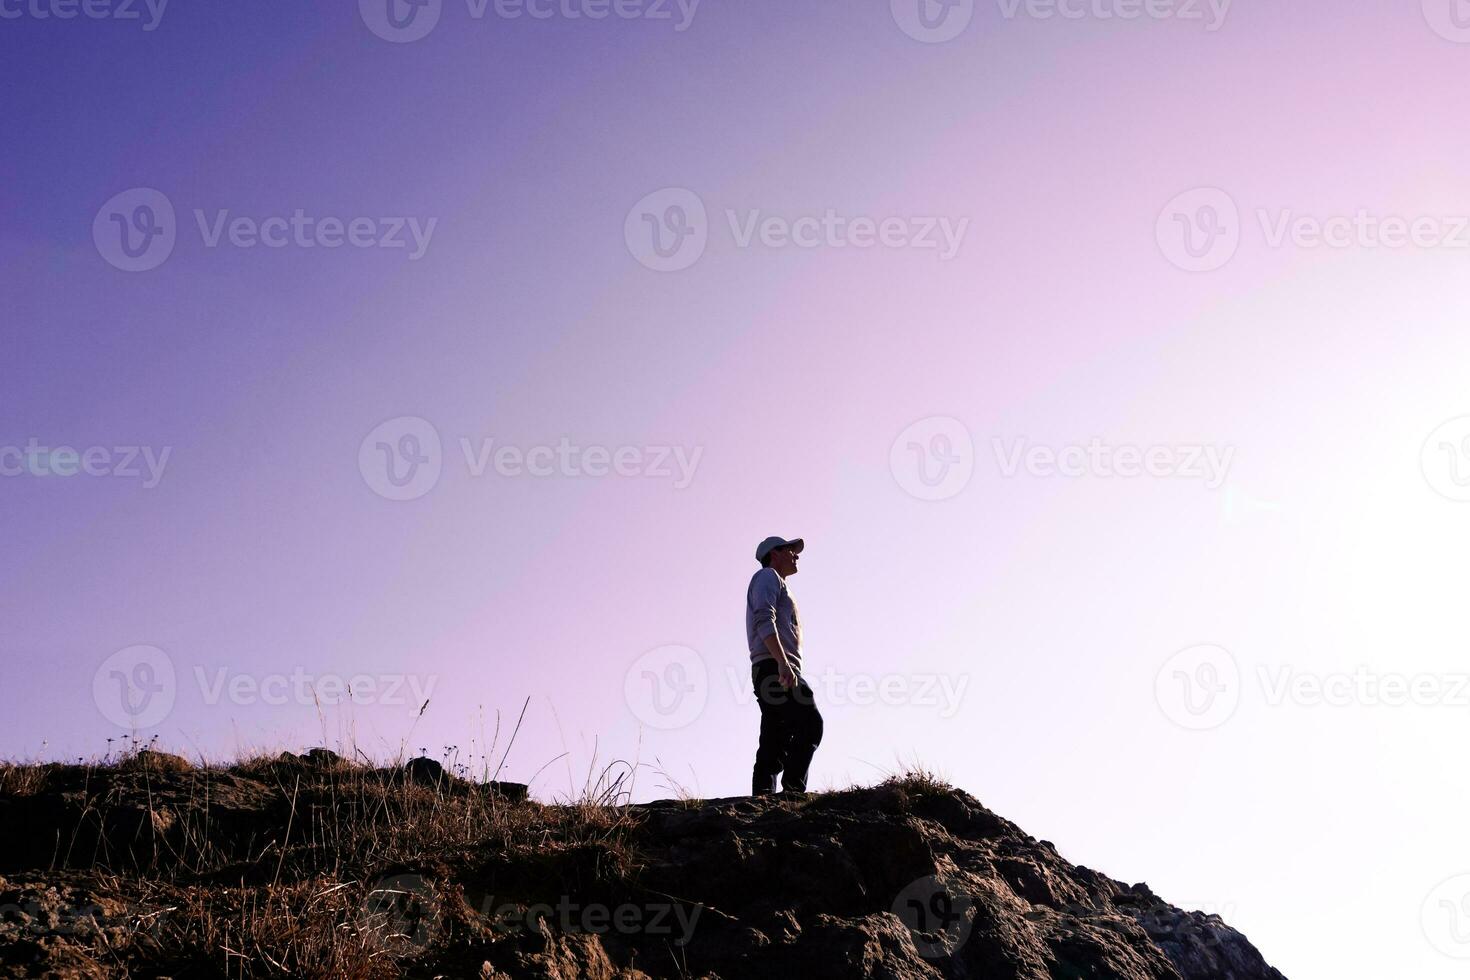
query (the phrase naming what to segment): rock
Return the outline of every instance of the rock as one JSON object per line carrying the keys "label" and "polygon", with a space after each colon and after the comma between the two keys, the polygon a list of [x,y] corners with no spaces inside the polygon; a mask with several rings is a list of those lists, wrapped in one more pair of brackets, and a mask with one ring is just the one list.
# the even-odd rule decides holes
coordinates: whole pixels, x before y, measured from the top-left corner
{"label": "rock", "polygon": [[[403,764],[402,771],[408,779],[418,784],[455,793],[463,793],[472,791],[474,784],[444,769],[441,763],[429,757],[416,757]],[[528,799],[528,786],[524,784],[492,781],[482,784],[486,792],[511,802],[522,802]]]}
{"label": "rock", "polygon": [[795,948],[794,955],[796,967],[803,977],[813,980],[864,980],[942,980],[946,976],[919,955],[908,928],[893,914],[876,913],[856,919],[845,919],[823,914],[818,914]]}
{"label": "rock", "polygon": [[[163,759],[115,767],[54,767],[0,787],[0,980],[12,976],[213,976],[219,965],[199,936],[210,935],[248,951],[231,975],[266,976],[307,949],[331,950],[330,966],[300,966],[300,975],[522,977],[546,980],[797,976],[805,980],[1284,980],[1247,939],[1218,917],[1174,908],[1142,884],[1130,885],[1064,859],[1050,842],[1035,840],[964,793],[921,783],[782,798],[669,801],[619,808],[524,804],[524,785],[466,782],[425,756],[391,768],[352,767],[323,750],[231,769],[171,769]],[[396,937],[389,956],[353,940],[340,926],[363,916],[365,881],[394,881],[371,906]],[[229,931],[253,922],[249,936]]]}
{"label": "rock", "polygon": [[345,760],[338,754],[325,748],[317,747],[309,750],[305,755],[306,761],[319,768],[339,768],[345,765]]}
{"label": "rock", "polygon": [[119,761],[118,768],[127,771],[171,772],[176,773],[189,772],[195,768],[188,760],[181,756],[149,749],[144,749]]}
{"label": "rock", "polygon": [[283,751],[272,761],[260,764],[271,769],[277,768],[287,771],[310,769],[328,771],[341,770],[350,768],[351,764],[336,752],[322,747],[315,747],[302,754],[297,754],[290,751]]}
{"label": "rock", "polygon": [[447,774],[440,762],[427,757],[415,757],[404,764],[403,769],[407,777],[415,782],[425,785],[436,787],[442,787],[456,778],[451,775]]}
{"label": "rock", "polygon": [[511,802],[523,802],[529,799],[529,788],[527,784],[498,781],[492,781],[484,784],[492,794]]}

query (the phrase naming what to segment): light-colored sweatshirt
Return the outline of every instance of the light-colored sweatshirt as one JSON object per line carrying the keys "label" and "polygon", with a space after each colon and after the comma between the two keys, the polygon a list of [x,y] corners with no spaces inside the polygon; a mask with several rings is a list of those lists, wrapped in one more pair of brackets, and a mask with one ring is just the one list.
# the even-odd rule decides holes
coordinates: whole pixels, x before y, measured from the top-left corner
{"label": "light-colored sweatshirt", "polygon": [[778,634],[792,669],[799,671],[801,664],[801,632],[796,605],[790,594],[786,581],[772,568],[762,568],[752,577],[747,591],[746,624],[749,649],[752,663],[765,659],[773,659],[765,644],[765,638],[773,634]]}

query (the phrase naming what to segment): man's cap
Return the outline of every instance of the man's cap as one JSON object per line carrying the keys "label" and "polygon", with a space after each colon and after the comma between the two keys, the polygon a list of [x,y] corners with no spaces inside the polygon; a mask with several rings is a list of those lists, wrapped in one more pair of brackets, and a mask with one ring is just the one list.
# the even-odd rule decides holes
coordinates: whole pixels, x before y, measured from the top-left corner
{"label": "man's cap", "polygon": [[763,563],[768,555],[775,549],[786,547],[792,547],[798,554],[804,549],[804,541],[800,538],[788,540],[778,536],[771,536],[761,541],[756,550],[756,560]]}

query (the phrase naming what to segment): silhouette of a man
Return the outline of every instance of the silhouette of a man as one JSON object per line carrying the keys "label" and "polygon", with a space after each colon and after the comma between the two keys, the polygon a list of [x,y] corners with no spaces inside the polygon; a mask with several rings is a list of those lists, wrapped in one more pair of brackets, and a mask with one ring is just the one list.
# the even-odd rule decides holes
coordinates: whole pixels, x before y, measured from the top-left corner
{"label": "silhouette of a man", "polygon": [[753,773],[753,795],[775,793],[778,774],[784,791],[805,791],[811,759],[823,736],[823,720],[814,702],[813,693],[801,676],[801,631],[796,607],[786,581],[796,572],[804,540],[768,537],[757,546],[756,557],[763,567],[752,578],[747,591],[746,628],[752,667],[752,682],[761,712],[760,735]]}

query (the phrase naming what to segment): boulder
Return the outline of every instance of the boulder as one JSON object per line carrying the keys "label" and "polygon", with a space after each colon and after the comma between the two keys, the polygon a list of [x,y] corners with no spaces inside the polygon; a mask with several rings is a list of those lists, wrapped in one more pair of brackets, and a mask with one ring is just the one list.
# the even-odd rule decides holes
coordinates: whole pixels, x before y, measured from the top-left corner
{"label": "boulder", "polygon": [[183,757],[178,755],[149,749],[144,749],[121,760],[118,764],[118,768],[127,771],[169,772],[176,773],[188,772],[194,769],[193,764]]}

